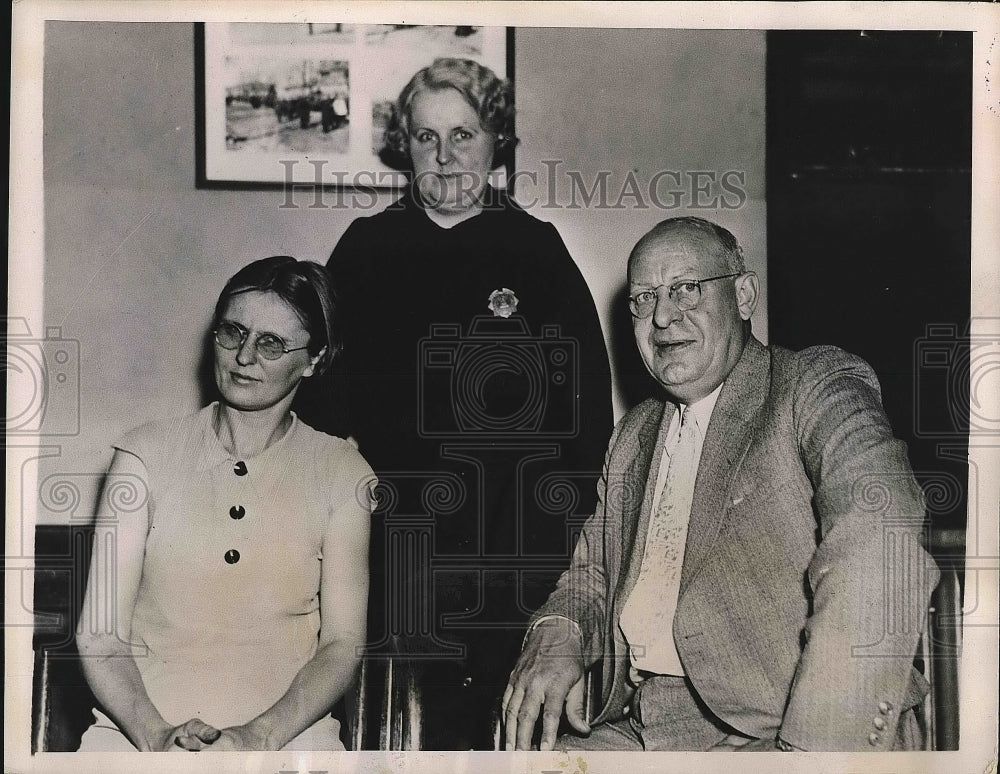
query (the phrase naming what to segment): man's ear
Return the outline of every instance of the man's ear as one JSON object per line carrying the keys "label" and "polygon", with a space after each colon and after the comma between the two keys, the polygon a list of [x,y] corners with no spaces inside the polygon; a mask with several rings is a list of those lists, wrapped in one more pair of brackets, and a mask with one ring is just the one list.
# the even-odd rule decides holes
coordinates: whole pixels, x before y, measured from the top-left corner
{"label": "man's ear", "polygon": [[315,372],[316,367],[318,363],[325,354],[328,348],[325,345],[316,355],[310,358],[310,363],[303,372],[303,378],[312,376]]}
{"label": "man's ear", "polygon": [[749,271],[737,278],[735,284],[737,302],[740,315],[743,320],[749,320],[756,308],[759,298],[759,280],[755,272]]}

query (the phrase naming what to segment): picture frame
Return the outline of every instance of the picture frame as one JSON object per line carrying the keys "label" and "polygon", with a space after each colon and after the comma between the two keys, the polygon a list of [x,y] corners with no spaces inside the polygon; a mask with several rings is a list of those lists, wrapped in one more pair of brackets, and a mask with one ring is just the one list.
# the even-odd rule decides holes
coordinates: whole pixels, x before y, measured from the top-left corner
{"label": "picture frame", "polygon": [[[513,80],[513,28],[493,26],[392,25],[333,23],[235,22],[200,22],[195,24],[196,142],[196,187],[201,188],[265,188],[287,186],[392,189],[406,185],[406,172],[391,167],[378,156],[394,100],[413,74],[440,57],[459,57],[481,62],[498,74]],[[495,184],[504,185],[507,170],[499,170]]]}

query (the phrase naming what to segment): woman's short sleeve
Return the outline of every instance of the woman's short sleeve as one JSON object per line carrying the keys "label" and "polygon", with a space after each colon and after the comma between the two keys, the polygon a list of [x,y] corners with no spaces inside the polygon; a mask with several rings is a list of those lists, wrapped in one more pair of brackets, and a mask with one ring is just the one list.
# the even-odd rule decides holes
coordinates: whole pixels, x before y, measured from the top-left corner
{"label": "woman's short sleeve", "polygon": [[152,423],[148,423],[129,431],[111,444],[114,449],[126,452],[140,459],[147,467],[152,453],[151,444],[154,432]]}
{"label": "woman's short sleeve", "polygon": [[330,468],[330,496],[331,512],[336,513],[344,509],[357,506],[372,512],[377,504],[375,493],[378,481],[372,468],[351,442],[331,437],[333,451]]}
{"label": "woman's short sleeve", "polygon": [[210,407],[190,415],[146,423],[128,432],[112,444],[113,448],[135,456],[143,463],[146,473],[150,494],[162,490],[162,485],[173,484],[186,480],[193,462],[200,459],[205,452],[204,437],[211,413]]}

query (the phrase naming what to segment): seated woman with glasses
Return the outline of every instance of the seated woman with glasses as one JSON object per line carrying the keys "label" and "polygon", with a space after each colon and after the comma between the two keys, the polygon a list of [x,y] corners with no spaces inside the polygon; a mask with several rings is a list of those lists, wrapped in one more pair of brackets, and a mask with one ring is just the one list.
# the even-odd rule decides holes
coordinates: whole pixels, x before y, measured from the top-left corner
{"label": "seated woman with glasses", "polygon": [[[276,256],[249,264],[229,280],[218,299],[214,316],[214,373],[220,399],[191,415],[171,421],[146,423],[118,441],[97,518],[95,550],[77,639],[85,675],[99,703],[96,723],[84,734],[81,751],[316,750],[344,749],[331,708],[352,684],[365,638],[369,526],[375,475],[352,444],[311,429],[289,409],[302,379],[327,370],[336,350],[334,308],[325,269],[314,263]],[[131,505],[127,512],[110,507],[115,500]]]}

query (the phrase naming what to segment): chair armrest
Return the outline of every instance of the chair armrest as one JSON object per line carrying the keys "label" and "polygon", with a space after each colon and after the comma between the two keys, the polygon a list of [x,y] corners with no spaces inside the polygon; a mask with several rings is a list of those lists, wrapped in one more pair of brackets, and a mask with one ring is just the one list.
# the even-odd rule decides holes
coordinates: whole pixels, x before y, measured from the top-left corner
{"label": "chair armrest", "polygon": [[959,750],[959,719],[958,666],[961,650],[962,602],[958,572],[954,567],[942,566],[941,578],[931,598],[928,617],[927,633],[925,634],[928,678],[931,684],[929,713],[931,737],[934,750]]}

